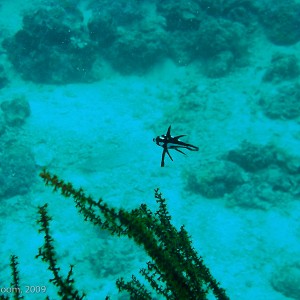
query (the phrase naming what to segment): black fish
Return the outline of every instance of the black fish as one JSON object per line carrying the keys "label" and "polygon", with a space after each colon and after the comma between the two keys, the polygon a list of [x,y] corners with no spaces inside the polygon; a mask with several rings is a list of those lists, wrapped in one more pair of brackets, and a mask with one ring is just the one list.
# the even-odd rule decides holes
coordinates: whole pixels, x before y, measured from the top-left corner
{"label": "black fish", "polygon": [[169,149],[173,149],[185,155],[187,155],[182,151],[178,149],[187,149],[191,151],[197,151],[200,149],[199,148],[190,144],[186,143],[183,142],[179,140],[182,137],[187,135],[181,135],[173,137],[172,137],[170,133],[171,129],[171,124],[168,129],[167,134],[162,135],[155,138],[153,140],[155,143],[163,148],[161,164],[161,167],[164,167],[164,162],[165,154],[167,153],[171,160],[174,161],[173,160],[168,150]]}

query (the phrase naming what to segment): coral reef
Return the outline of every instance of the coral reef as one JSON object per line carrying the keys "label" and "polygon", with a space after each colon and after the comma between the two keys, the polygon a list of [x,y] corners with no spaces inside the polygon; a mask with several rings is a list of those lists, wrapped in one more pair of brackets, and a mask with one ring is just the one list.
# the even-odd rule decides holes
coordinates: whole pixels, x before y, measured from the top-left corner
{"label": "coral reef", "polygon": [[247,0],[203,0],[199,2],[200,7],[208,14],[213,16],[226,18],[246,24],[253,20],[254,15],[258,14],[259,10],[259,5],[257,1]]}
{"label": "coral reef", "polygon": [[265,210],[271,207],[281,206],[299,197],[300,191],[298,187],[300,182],[299,169],[300,171],[300,159],[291,157],[290,155],[272,145],[257,145],[244,141],[239,148],[228,152],[221,161],[213,162],[196,166],[186,174],[188,190],[195,193],[199,193],[208,198],[214,198],[225,197],[227,206],[239,206],[245,208],[256,208]]}
{"label": "coral reef", "polygon": [[30,107],[28,102],[25,98],[21,96],[22,97],[17,97],[9,101],[3,101],[0,106],[3,112],[3,114],[6,125],[16,127],[23,125],[28,117],[30,116]]}
{"label": "coral reef", "polygon": [[88,35],[83,25],[83,17],[80,11],[74,8],[59,6],[41,8],[32,13],[25,14],[23,18],[23,28],[16,33],[12,38],[8,38],[3,41],[3,46],[7,51],[8,57],[16,69],[24,79],[40,83],[54,83],[85,82],[91,80],[91,71],[95,56],[93,48],[89,42]]}
{"label": "coral reef", "polygon": [[[285,205],[287,201],[290,201],[296,197],[299,193],[298,186],[300,178],[290,165],[289,161],[293,161],[292,157],[281,150],[271,145],[259,146],[244,141],[239,149],[230,151],[227,156],[227,159],[236,163],[244,169],[247,173],[248,180],[242,185],[237,188],[231,195],[227,195],[227,203],[229,206],[233,206],[237,205],[246,208],[251,208],[268,209],[271,207]],[[293,164],[295,166],[299,164],[299,158],[297,163],[295,160]]]}
{"label": "coral reef", "polygon": [[112,16],[108,14],[100,13],[96,12],[98,13],[94,13],[90,20],[88,24],[88,29],[91,40],[95,42],[100,51],[104,48],[111,46],[113,42],[117,39],[117,27]]}
{"label": "coral reef", "polygon": [[105,6],[96,2],[91,5],[93,13],[88,23],[88,28],[91,40],[97,49],[98,52],[114,69],[123,74],[131,74],[135,73],[142,74],[146,72],[158,62],[166,55],[165,34],[159,17],[155,18],[149,16],[147,10],[143,8],[143,3],[138,3],[135,1],[120,1],[116,2],[107,2]]}
{"label": "coral reef", "polygon": [[300,111],[300,87],[299,83],[292,82],[281,85],[275,90],[266,91],[262,96],[259,101],[264,113],[269,117],[273,119],[294,119],[299,117]]}
{"label": "coral reef", "polygon": [[[206,3],[194,1],[180,1],[175,3],[174,1],[165,1],[157,3],[157,11],[165,20],[165,28],[168,32],[167,37],[169,48],[169,54],[175,63],[184,65],[196,61],[200,61],[204,66],[204,70],[209,77],[218,77],[225,76],[234,66],[239,65],[247,53],[247,39],[248,33],[243,23],[230,18],[225,18],[225,6],[233,13],[234,5],[241,5],[241,2],[234,4],[232,0],[230,5],[224,2],[222,5],[217,5],[216,8],[220,8],[224,6],[224,10],[222,14],[222,9],[214,14],[212,11],[215,4],[208,2]],[[246,5],[239,9],[246,11]],[[238,18],[236,10],[236,19]]]}
{"label": "coral reef", "polygon": [[300,30],[299,32],[300,22],[299,16],[300,10],[300,4],[292,0],[287,1],[277,1],[270,3],[261,11],[260,16],[260,21],[264,29],[267,36],[271,42],[277,45],[291,45],[297,43],[300,39]]}
{"label": "coral reef", "polygon": [[[34,12],[25,14],[23,18],[23,27],[12,37],[5,39],[2,44],[7,53],[8,58],[23,79],[41,83],[55,83],[86,82],[96,80],[100,77],[96,70],[99,62],[109,63],[117,71],[124,74],[142,74],[148,71],[161,60],[170,57],[176,64],[184,65],[194,61],[201,61],[208,76],[215,77],[224,76],[235,66],[240,64],[242,58],[247,52],[247,45],[246,41],[250,30],[246,30],[247,24],[243,20],[249,20],[257,9],[247,1],[231,1],[227,4],[224,0],[218,7],[223,7],[219,12],[212,13],[214,5],[206,1],[208,5],[194,1],[158,1],[154,3],[131,1],[112,1],[105,0],[100,3],[96,1],[91,1],[86,5],[92,14],[84,18],[80,10],[66,3],[51,5],[45,5]],[[211,10],[206,9],[211,6]]]}
{"label": "coral reef", "polygon": [[287,297],[291,299],[299,300],[300,298],[300,266],[299,262],[293,265],[289,264],[283,265],[280,267],[278,267],[272,275],[271,280],[271,284],[274,289],[275,290]]}
{"label": "coral reef", "polygon": [[211,162],[200,166],[200,169],[197,165],[197,171],[187,172],[187,187],[191,192],[199,193],[208,198],[214,198],[223,197],[226,193],[231,193],[240,185],[244,183],[244,176],[242,168],[233,163],[226,161],[222,161],[220,162]]}
{"label": "coral reef", "polygon": [[165,57],[167,50],[164,32],[159,24],[151,21],[144,20],[144,21],[119,30],[119,37],[113,44],[106,53],[105,56],[116,70],[124,74],[128,74],[135,73],[142,74],[146,72]]}
{"label": "coral reef", "polygon": [[287,202],[292,200],[293,198],[292,192],[293,184],[290,176],[288,176],[278,168],[266,170],[258,174],[249,174],[249,181],[246,183],[240,186],[231,194],[226,196],[226,204],[229,206],[237,206],[245,208],[267,210],[273,207],[283,207]]}
{"label": "coral reef", "polygon": [[3,66],[1,64],[0,66],[0,89],[4,88],[7,85],[9,81],[7,77]]}
{"label": "coral reef", "polygon": [[128,0],[121,0],[115,1],[107,0],[103,0],[100,2],[96,0],[91,0],[87,7],[93,11],[94,16],[98,15],[103,16],[109,16],[109,19],[112,20],[115,25],[122,26],[128,26],[140,21],[144,18],[147,13],[148,8],[147,4],[144,9],[144,1]]}
{"label": "coral reef", "polygon": [[0,173],[0,197],[11,197],[20,194],[24,194],[28,192],[30,188],[34,181],[36,171],[35,164],[31,150],[27,147],[15,141],[11,141],[6,142],[0,141],[1,148],[0,153],[0,166],[1,164]]}
{"label": "coral reef", "polygon": [[3,112],[0,111],[0,138],[5,132],[6,128],[6,124]]}
{"label": "coral reef", "polygon": [[227,156],[227,160],[235,163],[242,167],[245,171],[250,172],[255,172],[260,170],[266,168],[275,162],[275,156],[274,149],[271,145],[263,146],[259,146],[251,143],[247,141],[243,141],[239,149],[229,151]]}
{"label": "coral reef", "polygon": [[21,96],[1,102],[0,107],[0,186],[0,198],[6,198],[21,194],[27,193],[33,183],[33,178],[35,178],[35,164],[31,150],[29,147],[25,146],[21,139],[18,139],[18,133],[21,127],[29,116],[30,114],[30,109],[29,104],[25,98]]}
{"label": "coral reef", "polygon": [[203,12],[200,8],[198,3],[194,1],[178,1],[176,2],[170,0],[166,1],[159,1],[157,4],[157,12],[159,16],[163,18],[164,29],[166,30],[166,40],[168,47],[168,55],[177,65],[186,65],[192,62],[195,58],[193,52],[196,46],[197,41],[196,38],[196,34],[202,21],[205,17]]}
{"label": "coral reef", "polygon": [[280,53],[275,53],[272,57],[270,66],[267,69],[264,75],[263,80],[267,82],[271,81],[280,83],[280,82],[294,79],[298,77],[300,72],[300,70],[298,60],[296,56],[294,55],[287,55]]}
{"label": "coral reef", "polygon": [[157,7],[157,12],[165,18],[166,28],[167,31],[174,31],[178,30],[185,31],[198,30],[203,14],[199,6],[199,4],[194,1],[188,1],[190,2],[182,1],[175,1],[177,2],[171,0],[167,1],[162,1],[158,2]]}
{"label": "coral reef", "polygon": [[216,19],[211,17],[205,19],[201,24],[200,28],[197,34],[196,45],[198,46],[194,48],[195,53],[194,56],[203,58],[203,61],[205,65],[207,75],[214,77],[224,76],[231,70],[234,62],[239,60],[247,52],[246,31],[244,25],[223,19]]}
{"label": "coral reef", "polygon": [[233,53],[238,53],[240,46],[239,44],[242,40],[242,27],[239,25],[223,19],[208,18],[202,22],[198,34],[198,48],[195,50],[198,51],[201,56],[208,57],[213,57],[225,51],[229,51]]}

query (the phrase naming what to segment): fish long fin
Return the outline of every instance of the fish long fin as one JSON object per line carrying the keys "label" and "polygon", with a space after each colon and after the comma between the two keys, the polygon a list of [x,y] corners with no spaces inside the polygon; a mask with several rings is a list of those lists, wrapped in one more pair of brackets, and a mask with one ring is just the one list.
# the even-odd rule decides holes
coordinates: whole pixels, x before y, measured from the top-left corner
{"label": "fish long fin", "polygon": [[195,146],[189,144],[187,148],[185,148],[191,151],[199,151],[199,147]]}
{"label": "fish long fin", "polygon": [[185,155],[187,155],[185,153],[177,148],[174,148],[175,150]]}
{"label": "fish long fin", "polygon": [[166,152],[172,161],[173,161],[173,160],[167,148],[166,151]]}
{"label": "fish long fin", "polygon": [[171,129],[171,125],[170,125],[167,132],[166,136],[167,138],[171,138],[171,134],[170,133]]}
{"label": "fish long fin", "polygon": [[164,160],[166,151],[167,150],[163,149],[161,163],[161,167],[164,167]]}
{"label": "fish long fin", "polygon": [[187,135],[180,135],[173,138],[178,141],[180,138],[185,136]]}

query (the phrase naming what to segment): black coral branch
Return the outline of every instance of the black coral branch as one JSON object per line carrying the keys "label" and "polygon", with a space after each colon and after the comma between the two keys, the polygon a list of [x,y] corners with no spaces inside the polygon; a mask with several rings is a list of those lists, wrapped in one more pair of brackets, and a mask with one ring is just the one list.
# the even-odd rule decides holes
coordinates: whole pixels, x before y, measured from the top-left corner
{"label": "black coral branch", "polygon": [[[138,208],[131,211],[112,208],[101,200],[96,201],[91,197],[86,195],[83,189],[75,189],[71,183],[66,183],[45,170],[40,174],[46,185],[52,186],[54,191],[59,191],[64,197],[72,197],[79,212],[83,215],[85,220],[108,231],[113,235],[124,235],[134,240],[136,244],[143,246],[152,261],[147,262],[147,267],[140,270],[140,274],[144,276],[152,290],[168,299],[207,299],[207,294],[210,290],[218,300],[229,300],[225,291],[213,277],[201,258],[193,247],[187,232],[183,225],[178,231],[171,223],[171,217],[168,212],[166,202],[159,190],[155,188],[155,198],[159,207],[154,214],[144,203]],[[132,275],[132,280],[126,283],[122,278],[116,281],[120,291],[124,290],[129,292],[131,299],[153,299],[152,294],[145,285],[140,282],[136,277]],[[40,257],[49,262],[54,274],[57,270],[56,261],[51,262],[53,252],[51,236],[47,232],[49,225],[47,216],[42,209],[40,222],[45,234],[45,244],[49,245],[40,250]],[[60,282],[60,276],[55,275],[54,283]]]}

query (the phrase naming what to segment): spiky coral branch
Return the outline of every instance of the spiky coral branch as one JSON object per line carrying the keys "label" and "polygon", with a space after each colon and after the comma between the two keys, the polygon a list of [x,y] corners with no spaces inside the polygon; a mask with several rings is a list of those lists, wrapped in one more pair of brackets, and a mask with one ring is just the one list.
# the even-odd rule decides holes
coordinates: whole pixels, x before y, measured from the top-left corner
{"label": "spiky coral branch", "polygon": [[12,280],[11,287],[13,288],[14,296],[14,300],[17,300],[24,299],[24,296],[21,295],[21,290],[19,282],[20,282],[19,272],[17,267],[18,263],[18,257],[15,255],[11,255],[10,260],[10,266],[12,271],[11,275],[12,275],[13,282]]}
{"label": "spiky coral branch", "polygon": [[57,261],[53,244],[54,241],[50,233],[50,225],[49,221],[52,219],[48,216],[47,209],[47,204],[39,207],[38,212],[40,216],[39,220],[37,222],[40,226],[39,232],[44,234],[44,242],[43,246],[39,248],[39,252],[36,258],[41,257],[42,261],[43,261],[49,264],[49,269],[52,273],[54,277],[50,280],[58,289],[58,294],[62,299],[69,300],[82,300],[85,296],[85,294],[81,295],[74,287],[74,279],[72,279],[73,269],[73,265],[70,266],[70,269],[66,278],[64,278],[59,274],[60,269],[57,265]]}
{"label": "spiky coral branch", "polygon": [[[152,261],[147,263],[147,269],[141,269],[140,273],[144,276],[156,293],[162,295],[167,299],[207,299],[207,294],[210,289],[218,300],[228,300],[225,290],[220,287],[218,282],[213,277],[201,258],[192,246],[191,241],[183,225],[179,231],[171,224],[171,217],[168,212],[165,200],[157,188],[155,191],[155,197],[159,207],[158,212],[152,213],[144,203],[137,209],[131,211],[119,210],[110,207],[101,200],[96,201],[91,197],[86,195],[82,189],[75,189],[71,183],[66,183],[45,170],[40,174],[46,185],[52,186],[54,191],[60,191],[63,196],[73,198],[80,213],[84,215],[85,220],[91,221],[95,225],[99,226],[103,229],[107,229],[112,234],[125,235],[132,239],[139,245],[143,246]],[[127,290],[130,294],[132,299],[151,299],[151,294],[144,285],[139,282],[137,278],[133,276],[131,281],[126,283],[122,278],[117,281],[118,290]]]}

